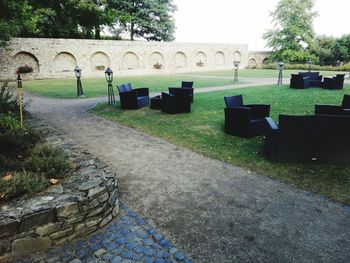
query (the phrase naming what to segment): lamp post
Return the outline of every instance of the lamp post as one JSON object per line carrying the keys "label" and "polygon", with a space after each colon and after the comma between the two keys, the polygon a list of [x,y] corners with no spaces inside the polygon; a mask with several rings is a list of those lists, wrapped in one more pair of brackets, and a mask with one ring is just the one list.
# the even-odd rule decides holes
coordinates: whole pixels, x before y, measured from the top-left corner
{"label": "lamp post", "polygon": [[22,98],[22,80],[20,76],[20,74],[18,74],[17,79],[18,94],[19,100],[20,119],[20,123],[22,129],[23,127],[23,115]]}
{"label": "lamp post", "polygon": [[108,104],[115,104],[115,98],[113,88],[112,81],[113,83],[113,71],[108,67],[105,71],[105,77],[108,84]]}
{"label": "lamp post", "polygon": [[307,63],[308,65],[308,72],[311,72],[312,61],[309,59]]}
{"label": "lamp post", "polygon": [[241,62],[237,61],[234,61],[234,84],[238,83],[238,73],[239,63]]}
{"label": "lamp post", "polygon": [[77,80],[77,96],[80,97],[84,97],[84,95],[81,82],[81,71],[82,71],[79,66],[76,66],[74,70]]}
{"label": "lamp post", "polygon": [[284,64],[282,61],[278,63],[278,71],[279,69],[278,81],[277,85],[282,85],[283,73],[284,68]]}

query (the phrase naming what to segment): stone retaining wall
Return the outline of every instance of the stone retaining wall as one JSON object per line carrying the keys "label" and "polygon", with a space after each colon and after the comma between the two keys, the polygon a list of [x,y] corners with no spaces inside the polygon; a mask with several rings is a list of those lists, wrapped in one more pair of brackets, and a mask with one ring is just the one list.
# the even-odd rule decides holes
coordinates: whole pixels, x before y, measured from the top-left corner
{"label": "stone retaining wall", "polygon": [[65,138],[49,127],[41,127],[40,130],[47,135],[48,143],[62,147],[67,153],[76,170],[64,180],[61,184],[49,187],[45,192],[29,197],[23,197],[2,205],[0,209],[0,261],[2,256],[19,256],[47,248],[51,246],[64,243],[75,238],[84,236],[107,224],[119,213],[117,180],[113,171],[109,169],[105,163],[80,148],[72,141]]}

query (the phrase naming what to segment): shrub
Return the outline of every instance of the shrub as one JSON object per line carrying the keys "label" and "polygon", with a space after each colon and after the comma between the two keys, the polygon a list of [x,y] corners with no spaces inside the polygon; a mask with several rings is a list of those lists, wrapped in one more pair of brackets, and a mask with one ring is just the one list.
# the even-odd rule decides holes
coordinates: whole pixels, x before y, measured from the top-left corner
{"label": "shrub", "polygon": [[20,66],[19,66],[16,71],[16,74],[27,73],[32,73],[33,71],[33,67],[27,64],[25,64]]}
{"label": "shrub", "polygon": [[24,172],[17,172],[13,173],[12,178],[8,180],[3,179],[5,178],[0,178],[0,200],[7,200],[13,198],[22,194],[39,192],[47,188],[49,184],[49,180],[43,175],[39,173],[37,173],[22,171]]}
{"label": "shrub", "polygon": [[[311,68],[314,72],[315,70],[322,71],[350,71],[350,64],[343,64],[345,65],[337,66],[325,66],[315,65],[311,65]],[[284,67],[284,69],[289,70],[308,70],[308,65],[306,64],[285,64]],[[263,69],[277,69],[277,65],[272,63],[273,64],[264,64],[260,67]]]}
{"label": "shrub", "polygon": [[17,96],[14,95],[12,90],[10,88],[3,86],[0,90],[0,114],[6,114],[11,112],[14,113],[18,113],[19,111],[19,101],[17,97]]}
{"label": "shrub", "polygon": [[48,145],[42,144],[38,144],[40,145],[35,146],[25,164],[25,168],[30,171],[43,173],[46,178],[63,178],[68,171],[70,170],[71,166],[69,162],[67,161],[67,157],[63,150]]}
{"label": "shrub", "polygon": [[105,69],[105,66],[103,65],[99,65],[95,67],[97,70],[101,70],[101,71]]}
{"label": "shrub", "polygon": [[8,113],[10,114],[0,114],[0,134],[4,133],[8,130],[11,130],[18,129],[22,126],[20,126],[20,122],[16,117],[14,114]]}

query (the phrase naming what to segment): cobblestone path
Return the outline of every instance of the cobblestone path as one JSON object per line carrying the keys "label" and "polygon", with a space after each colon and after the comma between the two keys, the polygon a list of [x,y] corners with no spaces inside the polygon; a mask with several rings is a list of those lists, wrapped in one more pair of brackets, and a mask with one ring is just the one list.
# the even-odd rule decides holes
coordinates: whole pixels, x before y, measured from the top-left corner
{"label": "cobblestone path", "polygon": [[157,263],[178,262],[190,263],[191,261],[180,251],[162,234],[155,229],[128,207],[123,202],[120,206],[121,210],[121,215],[112,223],[100,231],[85,239],[81,239],[75,242],[52,248],[45,252],[37,253],[17,260],[18,263],[45,262],[52,263],[63,262],[78,263],[85,262],[89,263],[106,262],[116,263],[131,262]]}
{"label": "cobblestone path", "polygon": [[[153,225],[178,249],[195,262],[350,262],[350,209],[339,204],[326,200],[320,196],[312,194],[247,170],[205,157],[146,134],[90,114],[85,111],[101,99],[56,100],[32,96],[30,111],[37,117],[60,129],[64,133],[75,140],[90,152],[103,160],[117,173],[122,199],[135,212]],[[177,256],[168,249],[162,252],[170,253],[172,259]],[[116,260],[120,260],[120,255],[115,255]],[[154,242],[162,246],[158,241],[153,238]],[[109,256],[108,249],[104,248],[107,252],[105,257]]]}

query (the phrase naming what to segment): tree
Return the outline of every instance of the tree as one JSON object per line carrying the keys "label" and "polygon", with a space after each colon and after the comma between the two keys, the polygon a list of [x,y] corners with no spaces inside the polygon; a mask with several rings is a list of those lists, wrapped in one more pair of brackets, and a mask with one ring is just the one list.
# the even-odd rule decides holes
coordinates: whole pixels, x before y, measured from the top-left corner
{"label": "tree", "polygon": [[317,36],[315,40],[315,44],[310,48],[310,52],[317,57],[318,57],[319,64],[323,66],[326,65],[335,65],[337,64],[337,60],[333,53],[332,49],[333,50],[336,43],[336,39],[335,38],[331,36],[327,36],[323,35],[324,36]]}
{"label": "tree", "polygon": [[340,63],[345,63],[350,62],[350,35],[343,35],[343,36],[335,41],[335,44],[333,48],[332,49],[332,54],[337,62]]}
{"label": "tree", "polygon": [[117,11],[117,19],[114,27],[120,28],[122,32],[128,32],[130,35],[130,39],[133,40],[138,37],[148,40],[161,41],[169,41],[174,40],[175,23],[172,14],[176,10],[176,6],[172,2],[172,0],[109,0],[107,5]]}
{"label": "tree", "polygon": [[270,13],[272,17],[272,21],[274,24],[273,29],[268,30],[262,37],[267,41],[267,46],[271,48],[274,52],[272,59],[281,60],[285,62],[296,62],[303,63],[310,59],[316,62],[317,57],[309,52],[309,49],[312,48],[313,44],[314,33],[312,24],[314,19],[318,14],[312,10],[314,6],[314,0],[280,0],[278,3],[275,11]]}

